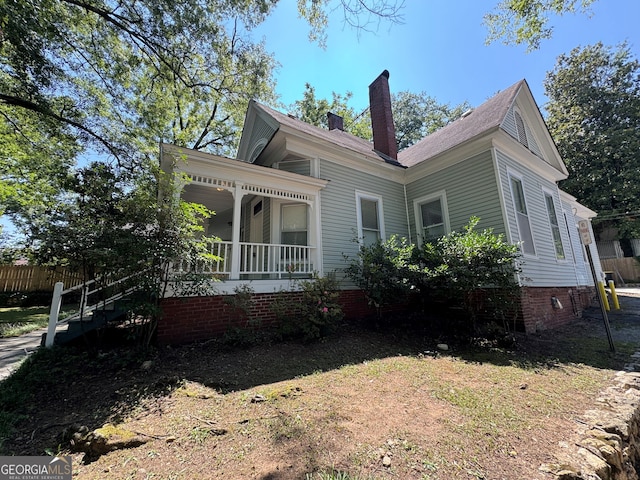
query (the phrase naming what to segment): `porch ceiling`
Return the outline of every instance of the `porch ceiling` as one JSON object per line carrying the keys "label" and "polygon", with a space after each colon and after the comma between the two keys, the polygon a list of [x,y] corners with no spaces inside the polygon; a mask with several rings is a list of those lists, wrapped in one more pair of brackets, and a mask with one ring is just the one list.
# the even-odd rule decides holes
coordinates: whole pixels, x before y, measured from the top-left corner
{"label": "porch ceiling", "polygon": [[185,185],[183,197],[186,201],[202,204],[211,210],[219,212],[225,211],[233,208],[233,195],[227,191],[219,191],[209,186],[194,184]]}

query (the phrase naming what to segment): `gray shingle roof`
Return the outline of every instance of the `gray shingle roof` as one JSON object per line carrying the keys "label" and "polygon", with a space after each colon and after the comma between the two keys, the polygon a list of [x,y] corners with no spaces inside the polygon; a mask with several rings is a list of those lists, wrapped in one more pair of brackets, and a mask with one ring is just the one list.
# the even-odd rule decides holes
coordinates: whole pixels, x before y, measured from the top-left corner
{"label": "gray shingle roof", "polygon": [[306,134],[331,143],[338,146],[360,154],[377,161],[381,160],[390,163],[401,166],[398,162],[385,156],[377,152],[373,148],[373,143],[345,132],[337,129],[329,130],[311,125],[294,117],[284,114],[262,104],[256,102],[254,106],[273,118],[281,125],[287,126]]}
{"label": "gray shingle roof", "polygon": [[383,161],[400,166],[407,167],[420,163],[500,126],[521,87],[526,84],[526,80],[522,80],[500,92],[475,109],[468,115],[457,120],[429,135],[417,143],[399,153],[397,162],[374,150],[373,143],[337,129],[328,130],[311,125],[296,118],[282,113],[259,103],[254,103],[257,108],[273,118],[280,124],[291,128],[316,138],[357,153],[374,160]]}
{"label": "gray shingle roof", "polygon": [[429,135],[417,143],[399,153],[398,159],[401,164],[407,167],[420,163],[491,130],[500,126],[521,87],[526,84],[526,80],[521,80],[493,97],[473,110],[469,115],[459,119]]}

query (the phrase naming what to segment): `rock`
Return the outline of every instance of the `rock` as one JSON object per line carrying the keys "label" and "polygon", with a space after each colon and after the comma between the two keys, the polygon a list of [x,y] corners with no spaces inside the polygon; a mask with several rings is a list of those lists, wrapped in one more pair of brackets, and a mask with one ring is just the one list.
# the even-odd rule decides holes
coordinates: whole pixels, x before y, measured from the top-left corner
{"label": "rock", "polygon": [[263,402],[267,400],[265,396],[261,394],[255,394],[251,399],[251,403],[258,403]]}
{"label": "rock", "polygon": [[102,427],[90,432],[86,433],[81,430],[74,433],[70,441],[72,451],[80,452],[84,452],[93,457],[98,457],[108,452],[121,449],[134,448],[147,443],[148,438],[142,436],[128,430],[110,424],[106,424]]}
{"label": "rock", "polygon": [[583,448],[578,449],[578,454],[582,456],[586,461],[587,465],[593,470],[593,473],[603,480],[607,480],[611,479],[611,466],[605,462],[602,458],[589,450]]}
{"label": "rock", "polygon": [[391,458],[387,455],[385,455],[382,460],[382,462],[383,466],[388,467],[392,466],[391,465]]}
{"label": "rock", "polygon": [[448,345],[444,343],[441,343],[437,345],[438,350],[447,351],[449,350],[449,346]]}
{"label": "rock", "polygon": [[153,365],[153,361],[149,360],[146,361],[141,364],[141,369],[144,370],[150,370]]}

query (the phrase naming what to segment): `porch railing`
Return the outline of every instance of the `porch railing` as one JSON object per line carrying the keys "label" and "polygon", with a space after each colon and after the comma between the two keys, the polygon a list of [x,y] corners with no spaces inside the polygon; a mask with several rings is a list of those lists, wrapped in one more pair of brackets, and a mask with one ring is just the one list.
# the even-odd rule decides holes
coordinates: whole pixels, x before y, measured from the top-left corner
{"label": "porch railing", "polygon": [[[83,320],[97,310],[104,308],[125,297],[138,289],[137,279],[148,272],[143,270],[132,275],[118,279],[114,281],[102,278],[100,283],[95,279],[64,289],[64,282],[57,282],[54,287],[50,309],[48,328],[45,339],[45,347],[51,347],[54,343],[57,327],[76,320]],[[60,309],[62,305],[64,295],[81,291],[79,309],[64,318],[60,318]],[[97,294],[103,294],[95,298]]]}
{"label": "porch railing", "polygon": [[[239,274],[241,279],[253,276],[260,276],[264,278],[285,278],[289,276],[311,276],[315,269],[313,258],[315,247],[294,245],[239,242]],[[179,265],[178,272],[192,272],[216,275],[227,279],[231,278],[233,250],[231,241],[212,242],[210,253],[217,257],[217,260],[209,262],[198,262],[194,266],[182,261]]]}

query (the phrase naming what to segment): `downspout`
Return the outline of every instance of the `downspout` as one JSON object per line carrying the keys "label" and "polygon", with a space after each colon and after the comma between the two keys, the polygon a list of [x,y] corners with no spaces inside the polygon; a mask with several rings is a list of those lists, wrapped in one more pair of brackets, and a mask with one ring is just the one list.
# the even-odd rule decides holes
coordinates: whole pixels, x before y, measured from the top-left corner
{"label": "downspout", "polygon": [[408,235],[409,243],[412,244],[412,240],[410,226],[410,218],[408,208],[408,201],[407,197],[406,184],[403,184],[404,193],[405,207],[406,216],[407,222]]}

